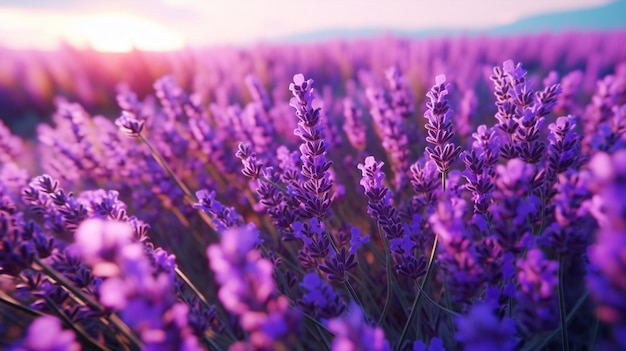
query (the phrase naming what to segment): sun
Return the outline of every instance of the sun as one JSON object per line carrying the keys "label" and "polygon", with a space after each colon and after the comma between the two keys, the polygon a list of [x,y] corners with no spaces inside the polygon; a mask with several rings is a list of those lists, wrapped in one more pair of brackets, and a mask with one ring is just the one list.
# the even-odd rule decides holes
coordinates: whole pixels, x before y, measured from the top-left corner
{"label": "sun", "polygon": [[127,52],[136,49],[147,51],[164,51],[177,50],[183,48],[185,44],[182,36],[160,24],[141,18],[125,14],[110,13],[84,17],[78,20],[71,28],[66,38],[70,43],[90,47],[95,50],[103,52]]}

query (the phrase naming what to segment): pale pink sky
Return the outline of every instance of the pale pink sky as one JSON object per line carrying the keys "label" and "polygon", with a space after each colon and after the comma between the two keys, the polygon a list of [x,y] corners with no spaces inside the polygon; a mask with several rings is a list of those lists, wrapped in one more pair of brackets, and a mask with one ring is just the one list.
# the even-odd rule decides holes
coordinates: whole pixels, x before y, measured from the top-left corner
{"label": "pale pink sky", "polygon": [[269,40],[294,34],[326,29],[386,28],[391,29],[456,28],[476,29],[508,24],[527,16],[543,13],[600,6],[611,0],[437,0],[310,0],[306,1],[288,0],[154,0],[150,1],[136,0],[83,1],[77,0],[0,0],[0,47],[54,49],[63,40],[78,46],[90,46],[100,50],[125,51],[134,45],[140,49],[153,50],[177,49],[186,46],[201,46],[231,43],[250,43],[261,39]]}

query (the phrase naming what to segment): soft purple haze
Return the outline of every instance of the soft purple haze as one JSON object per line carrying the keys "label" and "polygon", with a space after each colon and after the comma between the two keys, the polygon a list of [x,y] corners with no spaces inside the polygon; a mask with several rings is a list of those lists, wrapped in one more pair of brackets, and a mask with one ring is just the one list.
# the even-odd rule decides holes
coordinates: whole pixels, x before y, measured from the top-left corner
{"label": "soft purple haze", "polygon": [[187,46],[203,46],[219,44],[244,44],[262,40],[273,40],[297,34],[333,29],[350,30],[373,28],[404,30],[437,29],[483,29],[509,24],[526,17],[540,14],[597,7],[612,2],[608,0],[508,1],[489,0],[483,1],[470,1],[448,0],[434,2],[403,0],[386,1],[364,0],[298,2],[283,0],[260,1],[244,0],[232,1],[220,0],[198,1],[188,0],[126,1],[116,0],[104,2],[66,0],[51,2],[33,0],[21,1],[12,0],[0,2],[0,47],[18,48],[53,49],[64,41],[79,47],[89,46],[100,51],[129,51],[134,46],[140,49],[160,51],[178,49]]}

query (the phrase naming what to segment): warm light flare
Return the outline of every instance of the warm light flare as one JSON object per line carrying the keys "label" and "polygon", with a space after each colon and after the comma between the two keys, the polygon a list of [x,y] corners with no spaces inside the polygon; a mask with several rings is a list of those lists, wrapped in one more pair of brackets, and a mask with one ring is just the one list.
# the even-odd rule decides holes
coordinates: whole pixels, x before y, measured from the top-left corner
{"label": "warm light flare", "polygon": [[69,43],[81,46],[88,46],[95,50],[105,52],[128,52],[134,48],[146,51],[165,51],[181,49],[185,45],[183,37],[163,26],[145,19],[124,14],[104,14],[86,17],[79,20],[71,27],[66,39]]}

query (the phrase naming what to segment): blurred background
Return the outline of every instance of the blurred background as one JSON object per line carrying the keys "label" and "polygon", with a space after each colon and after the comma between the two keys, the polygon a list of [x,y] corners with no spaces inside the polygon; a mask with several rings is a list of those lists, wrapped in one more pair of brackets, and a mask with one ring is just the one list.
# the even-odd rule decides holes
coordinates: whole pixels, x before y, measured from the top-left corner
{"label": "blurred background", "polygon": [[422,37],[436,35],[481,34],[515,34],[544,31],[560,31],[569,29],[608,30],[626,26],[626,4],[609,0],[529,0],[525,1],[481,0],[477,1],[451,0],[430,1],[420,0],[341,0],[296,1],[284,0],[156,0],[152,1],[136,0],[85,1],[81,0],[2,0],[0,4],[0,45],[12,49],[55,50],[66,44],[81,49],[92,49],[103,52],[127,52],[133,49],[152,51],[164,51],[216,45],[248,45],[260,42],[296,42],[340,38],[366,37],[388,32],[406,36]]}
{"label": "blurred background", "polygon": [[283,0],[155,0],[151,1],[129,0],[89,1],[79,0],[0,0],[0,117],[17,135],[34,136],[34,126],[54,112],[54,97],[62,96],[82,104],[92,113],[116,113],[114,97],[120,83],[137,92],[140,97],[153,92],[152,83],[164,74],[173,74],[183,88],[198,88],[199,62],[210,60],[207,52],[226,51],[235,56],[261,52],[269,47],[303,45],[327,42],[368,40],[372,38],[390,37],[411,40],[433,40],[437,38],[462,38],[526,36],[550,33],[622,31],[626,29],[626,1],[594,0],[535,0],[519,1],[497,0],[445,0],[435,1],[413,0],[342,0],[293,1]]}

